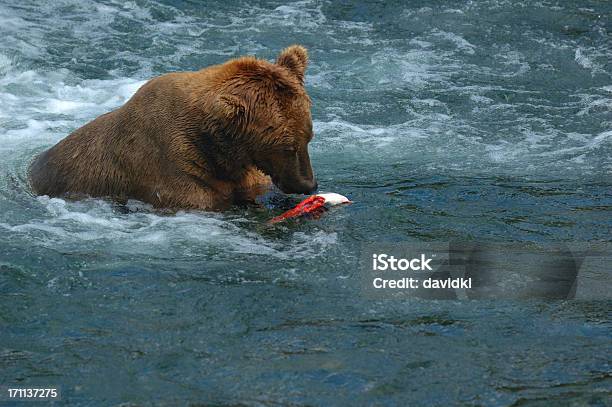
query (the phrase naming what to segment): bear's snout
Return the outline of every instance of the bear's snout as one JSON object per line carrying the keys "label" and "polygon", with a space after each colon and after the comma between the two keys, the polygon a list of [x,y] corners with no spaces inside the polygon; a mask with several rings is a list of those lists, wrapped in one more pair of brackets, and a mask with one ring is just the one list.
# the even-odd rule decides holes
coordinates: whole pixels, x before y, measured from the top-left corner
{"label": "bear's snout", "polygon": [[304,184],[304,191],[299,193],[306,194],[312,194],[317,191],[318,187],[318,185],[317,181],[313,179],[313,180]]}
{"label": "bear's snout", "polygon": [[318,183],[315,179],[309,180],[303,179],[297,182],[286,183],[282,181],[277,180],[273,179],[274,184],[285,193],[292,194],[311,194],[317,191],[318,187]]}
{"label": "bear's snout", "polygon": [[312,189],[310,190],[312,191],[309,191],[310,194],[315,193],[318,189],[318,183],[315,179],[314,182],[314,184]]}

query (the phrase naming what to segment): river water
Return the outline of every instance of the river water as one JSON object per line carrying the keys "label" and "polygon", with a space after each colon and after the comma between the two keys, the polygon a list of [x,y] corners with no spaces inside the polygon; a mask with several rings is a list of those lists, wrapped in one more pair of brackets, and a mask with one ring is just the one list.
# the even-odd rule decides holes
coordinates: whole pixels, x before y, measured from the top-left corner
{"label": "river water", "polygon": [[[534,243],[611,242],[612,209],[612,3],[603,1],[460,1],[354,2],[112,1],[3,1],[0,7],[0,384],[61,387],[63,402],[78,405],[150,404],[343,405],[377,403],[383,405],[519,405],[571,401],[582,405],[608,402],[612,389],[610,300],[554,301],[500,301],[375,300],[362,297],[357,275],[361,244],[373,242],[494,241]],[[25,172],[33,156],[99,115],[122,105],[148,78],[171,71],[196,69],[247,53],[273,60],[280,49],[294,42],[307,46],[311,60],[305,83],[313,100],[314,137],[310,152],[321,190],[343,193],[356,202],[314,221],[267,227],[264,222],[281,211],[272,206],[233,209],[225,213],[185,212],[161,214],[136,201],[122,207],[97,199],[74,202],[31,195]]]}

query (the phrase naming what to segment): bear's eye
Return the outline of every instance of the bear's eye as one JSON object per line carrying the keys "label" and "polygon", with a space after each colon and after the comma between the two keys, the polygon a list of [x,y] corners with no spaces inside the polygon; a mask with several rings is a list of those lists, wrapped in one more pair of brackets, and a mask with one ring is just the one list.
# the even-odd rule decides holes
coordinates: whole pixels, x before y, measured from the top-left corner
{"label": "bear's eye", "polygon": [[296,148],[292,146],[285,146],[281,149],[285,152],[290,153],[294,153],[296,152]]}

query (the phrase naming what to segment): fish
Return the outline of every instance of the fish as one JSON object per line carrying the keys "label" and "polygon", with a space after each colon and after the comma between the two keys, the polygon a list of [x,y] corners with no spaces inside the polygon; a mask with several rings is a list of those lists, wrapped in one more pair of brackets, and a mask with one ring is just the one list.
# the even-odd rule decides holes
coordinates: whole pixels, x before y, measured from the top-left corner
{"label": "fish", "polygon": [[331,207],[346,204],[350,204],[353,202],[343,195],[336,193],[322,193],[309,196],[296,205],[295,207],[269,220],[268,223],[273,224],[292,218],[296,218],[308,215],[316,219],[318,218]]}

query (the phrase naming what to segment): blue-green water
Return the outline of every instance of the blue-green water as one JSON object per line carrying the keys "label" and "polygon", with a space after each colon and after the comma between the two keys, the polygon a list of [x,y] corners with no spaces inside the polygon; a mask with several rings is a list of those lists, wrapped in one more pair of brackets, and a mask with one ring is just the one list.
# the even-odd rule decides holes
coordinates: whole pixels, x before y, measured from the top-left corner
{"label": "blue-green water", "polygon": [[[295,3],[62,1],[0,3],[0,384],[61,386],[63,402],[78,405],[154,404],[301,405],[447,405],[451,404],[496,405],[607,404],[612,390],[610,301],[374,301],[362,297],[357,276],[360,244],[375,241],[428,241],[611,242],[612,221],[612,2],[588,1],[299,2]],[[134,201],[126,209],[97,199],[75,202],[31,196],[26,183],[26,167],[34,155],[97,116],[122,104],[150,77],[174,70],[193,70],[247,53],[272,60],[279,50],[293,42],[307,46],[311,56],[306,84],[312,99],[315,136],[310,152],[321,190],[344,193],[356,202],[317,221],[266,227],[263,222],[280,211],[273,208],[237,208],[223,214],[195,212],[163,216]]]}

